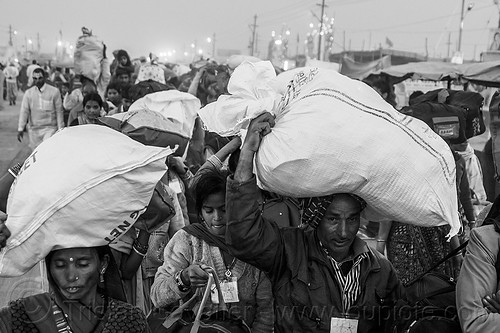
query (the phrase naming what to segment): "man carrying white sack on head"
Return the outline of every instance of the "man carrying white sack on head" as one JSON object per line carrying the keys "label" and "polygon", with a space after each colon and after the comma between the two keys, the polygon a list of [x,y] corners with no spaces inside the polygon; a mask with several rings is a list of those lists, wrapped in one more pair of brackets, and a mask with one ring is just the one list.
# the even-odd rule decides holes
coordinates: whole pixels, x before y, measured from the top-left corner
{"label": "man carrying white sack on head", "polygon": [[262,217],[258,202],[258,190],[253,169],[253,161],[261,142],[262,137],[270,133],[274,123],[274,117],[266,112],[251,122],[244,142],[235,175],[228,180],[226,203],[228,218],[226,240],[236,257],[266,272],[271,280],[275,298],[276,332],[333,332],[349,326],[349,332],[379,332],[384,330],[385,323],[390,322],[393,306],[403,295],[403,290],[391,264],[385,257],[369,248],[366,243],[356,236],[360,223],[360,215],[367,203],[357,195],[346,193],[333,193],[327,196],[312,198],[302,217],[302,222],[308,228],[281,228]]}

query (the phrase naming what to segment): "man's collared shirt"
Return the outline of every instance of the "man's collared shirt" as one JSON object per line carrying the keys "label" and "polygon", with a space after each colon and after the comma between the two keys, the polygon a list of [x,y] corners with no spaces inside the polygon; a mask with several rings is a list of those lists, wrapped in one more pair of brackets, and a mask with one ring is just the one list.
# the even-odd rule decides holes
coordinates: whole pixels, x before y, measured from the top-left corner
{"label": "man's collared shirt", "polygon": [[351,306],[353,306],[361,293],[360,277],[362,260],[368,257],[368,252],[360,249],[356,239],[353,244],[354,250],[354,260],[350,257],[342,262],[338,262],[330,256],[324,246],[320,243],[322,248],[325,252],[330,260],[337,280],[341,288],[343,312],[347,313]]}
{"label": "man's collared shirt", "polygon": [[40,90],[36,85],[26,91],[21,106],[18,131],[23,131],[26,124],[29,122],[31,127],[40,127],[51,126],[59,128],[64,127],[62,113],[62,104],[59,90],[57,88],[44,84]]}

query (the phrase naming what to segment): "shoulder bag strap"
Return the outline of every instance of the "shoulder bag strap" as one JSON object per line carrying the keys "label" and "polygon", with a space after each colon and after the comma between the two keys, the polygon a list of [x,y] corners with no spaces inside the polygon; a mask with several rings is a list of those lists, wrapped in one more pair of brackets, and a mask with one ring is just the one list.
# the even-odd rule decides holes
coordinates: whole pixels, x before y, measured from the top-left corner
{"label": "shoulder bag strap", "polygon": [[227,307],[224,301],[223,295],[221,289],[219,280],[215,271],[213,268],[206,269],[209,276],[209,278],[200,306],[192,327],[189,333],[197,333],[201,325],[201,317],[205,306],[210,296],[211,290],[211,286],[214,282],[218,292],[220,305],[223,311],[227,311]]}
{"label": "shoulder bag strap", "polygon": [[410,282],[406,285],[410,285],[412,284],[416,281],[420,279],[425,275],[437,268],[440,265],[459,253],[467,246],[468,242],[469,241],[466,241],[450,252],[449,251],[448,255],[443,258],[430,268],[426,271]]}

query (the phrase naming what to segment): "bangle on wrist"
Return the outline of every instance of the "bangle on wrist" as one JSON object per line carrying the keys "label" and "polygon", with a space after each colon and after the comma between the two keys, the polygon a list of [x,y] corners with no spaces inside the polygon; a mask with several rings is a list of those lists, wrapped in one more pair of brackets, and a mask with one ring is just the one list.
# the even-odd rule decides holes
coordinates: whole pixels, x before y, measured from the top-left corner
{"label": "bangle on wrist", "polygon": [[142,244],[136,239],[133,244],[133,247],[140,251],[141,252],[145,252],[143,253],[147,252],[148,248],[148,245],[144,245]]}
{"label": "bangle on wrist", "polygon": [[186,180],[192,178],[194,176],[192,172],[188,169],[185,173],[186,174],[180,175],[179,173],[179,175],[182,180]]}
{"label": "bangle on wrist", "polygon": [[145,257],[147,253],[148,252],[140,252],[135,246],[132,248],[134,252],[135,252],[139,255],[143,257]]}
{"label": "bangle on wrist", "polygon": [[386,242],[386,240],[378,239],[377,238],[376,242]]}
{"label": "bangle on wrist", "polygon": [[181,269],[183,270],[177,272],[174,277],[175,277],[175,280],[178,287],[181,292],[186,292],[190,290],[191,289],[190,286],[185,284],[182,280],[182,273],[184,269]]}

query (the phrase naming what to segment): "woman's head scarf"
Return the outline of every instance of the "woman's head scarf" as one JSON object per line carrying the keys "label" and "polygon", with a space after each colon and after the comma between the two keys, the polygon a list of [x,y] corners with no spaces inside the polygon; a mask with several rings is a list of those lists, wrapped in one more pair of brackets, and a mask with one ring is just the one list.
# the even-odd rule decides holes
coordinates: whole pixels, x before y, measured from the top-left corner
{"label": "woman's head scarf", "polygon": [[[336,197],[342,194],[342,193],[318,197],[314,197],[304,200],[303,205],[303,212],[301,222],[302,226],[310,226],[316,228],[319,224],[323,218],[329,205],[333,202]],[[343,193],[350,196],[357,201],[360,205],[360,211],[362,211],[366,208],[367,204],[363,199],[353,194]]]}

